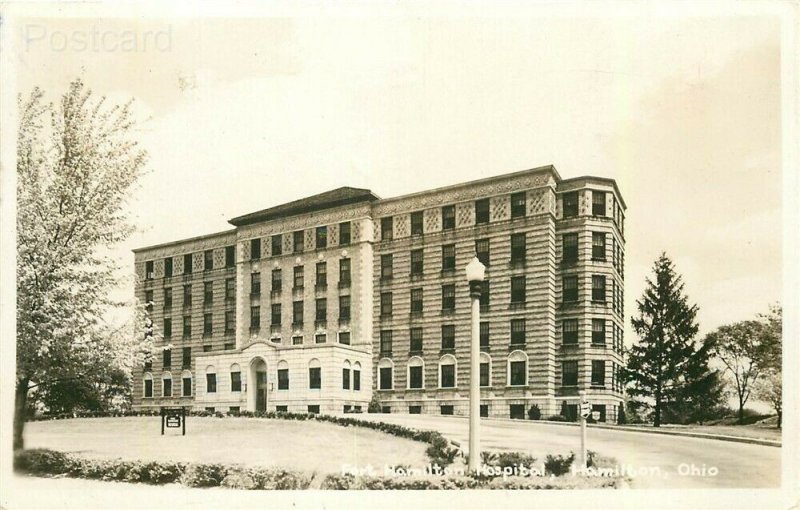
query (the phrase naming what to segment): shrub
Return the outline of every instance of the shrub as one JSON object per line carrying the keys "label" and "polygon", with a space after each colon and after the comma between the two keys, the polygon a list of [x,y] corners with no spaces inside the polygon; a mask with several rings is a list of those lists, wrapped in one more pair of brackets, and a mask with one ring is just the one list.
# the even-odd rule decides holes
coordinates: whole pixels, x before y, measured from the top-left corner
{"label": "shrub", "polygon": [[493,465],[503,468],[521,466],[521,465],[530,466],[537,462],[535,458],[527,453],[523,452],[502,452],[497,454],[496,462]]}
{"label": "shrub", "polygon": [[144,464],[141,468],[141,479],[143,482],[161,485],[161,484],[174,483],[178,481],[184,469],[184,464],[175,462],[159,462],[154,461]]}
{"label": "shrub", "polygon": [[373,393],[372,399],[370,401],[368,405],[368,413],[381,413],[381,404],[379,399],[376,393]]}
{"label": "shrub", "polygon": [[251,474],[249,470],[238,470],[230,469],[222,480],[219,486],[226,488],[244,490],[252,490],[258,488],[258,484]]}
{"label": "shrub", "polygon": [[311,483],[312,477],[301,473],[280,468],[255,468],[249,471],[256,485],[255,489],[272,490],[292,490],[307,489]]}
{"label": "shrub", "polygon": [[564,422],[568,421],[566,416],[562,415],[552,415],[548,417],[545,419],[548,421]]}
{"label": "shrub", "polygon": [[528,413],[528,418],[531,420],[540,420],[541,418],[541,411],[538,405],[534,404],[529,408]]}
{"label": "shrub", "polygon": [[29,450],[19,450],[14,452],[14,459],[13,461],[14,469],[33,474],[61,474],[67,471],[68,458],[64,453],[46,449],[31,449]]}
{"label": "shrub", "polygon": [[617,423],[621,425],[626,424],[627,422],[624,408],[621,405],[618,412]]}
{"label": "shrub", "polygon": [[571,452],[569,456],[555,455],[557,456],[547,455],[544,465],[546,473],[548,473],[557,476],[561,476],[569,472],[569,470],[573,462],[575,457],[574,453]]}
{"label": "shrub", "polygon": [[219,486],[226,475],[228,468],[220,464],[188,464],[185,468],[180,477],[180,483],[188,487],[214,487]]}

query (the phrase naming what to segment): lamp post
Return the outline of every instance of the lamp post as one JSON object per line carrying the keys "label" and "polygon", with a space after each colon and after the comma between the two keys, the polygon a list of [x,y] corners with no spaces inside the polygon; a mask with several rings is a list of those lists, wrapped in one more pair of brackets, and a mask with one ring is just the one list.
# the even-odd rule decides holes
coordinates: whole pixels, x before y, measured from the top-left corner
{"label": "lamp post", "polygon": [[485,276],[485,266],[475,256],[466,267],[466,275],[469,285],[471,304],[471,332],[470,355],[470,395],[469,418],[469,462],[468,469],[472,472],[478,471],[480,464],[480,435],[479,431],[480,405],[480,310],[481,284]]}

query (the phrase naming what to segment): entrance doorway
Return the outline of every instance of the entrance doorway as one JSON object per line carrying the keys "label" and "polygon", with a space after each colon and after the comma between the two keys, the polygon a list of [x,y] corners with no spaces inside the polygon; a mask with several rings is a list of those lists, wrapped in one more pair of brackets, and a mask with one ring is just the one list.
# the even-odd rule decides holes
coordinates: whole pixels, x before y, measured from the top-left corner
{"label": "entrance doorway", "polygon": [[262,358],[257,358],[251,362],[250,371],[250,377],[252,390],[254,394],[250,401],[254,411],[260,411],[265,412],[267,408],[268,389],[267,376],[267,367],[265,362]]}

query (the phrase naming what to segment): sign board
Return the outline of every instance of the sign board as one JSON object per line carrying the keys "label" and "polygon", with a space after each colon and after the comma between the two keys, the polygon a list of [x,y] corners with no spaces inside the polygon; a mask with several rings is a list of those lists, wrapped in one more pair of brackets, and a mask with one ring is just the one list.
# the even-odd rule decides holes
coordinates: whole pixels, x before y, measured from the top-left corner
{"label": "sign board", "polygon": [[582,402],[580,406],[580,413],[582,418],[588,418],[592,412],[591,405],[590,403],[586,402]]}
{"label": "sign board", "polygon": [[176,416],[172,415],[166,417],[166,427],[169,428],[177,428],[181,426],[182,419],[180,415]]}
{"label": "sign board", "polygon": [[591,415],[593,420],[598,421],[600,420],[601,415],[600,411],[592,411]]}
{"label": "sign board", "polygon": [[186,408],[182,407],[163,407],[160,409],[161,421],[161,435],[165,434],[165,428],[181,428],[184,436],[186,432]]}

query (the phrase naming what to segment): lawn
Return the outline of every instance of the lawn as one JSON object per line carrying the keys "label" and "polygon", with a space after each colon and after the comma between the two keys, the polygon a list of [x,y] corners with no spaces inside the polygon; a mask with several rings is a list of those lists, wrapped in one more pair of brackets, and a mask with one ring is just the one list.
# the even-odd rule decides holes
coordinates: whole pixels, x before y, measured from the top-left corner
{"label": "lawn", "polygon": [[362,466],[370,465],[381,470],[387,464],[421,467],[429,464],[425,452],[426,444],[358,427],[344,427],[332,424],[309,421],[237,418],[212,418],[188,417],[186,436],[181,436],[177,429],[167,429],[167,435],[160,436],[160,417],[130,417],[126,418],[95,418],[29,422],[25,429],[25,448],[46,448],[97,458],[120,458],[134,460],[163,460],[267,466],[276,466],[309,472],[328,473],[341,472],[343,464]]}
{"label": "lawn", "polygon": [[[675,425],[669,424],[660,426],[661,430],[670,431],[689,432],[728,436],[754,439],[781,440],[781,430],[774,426],[767,426],[759,424],[743,425]],[[627,425],[624,427],[639,427],[652,429],[652,425]]]}

